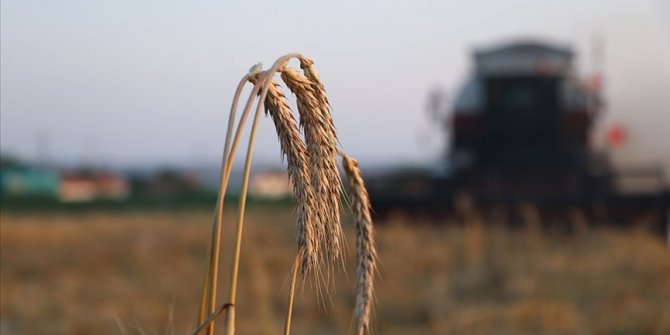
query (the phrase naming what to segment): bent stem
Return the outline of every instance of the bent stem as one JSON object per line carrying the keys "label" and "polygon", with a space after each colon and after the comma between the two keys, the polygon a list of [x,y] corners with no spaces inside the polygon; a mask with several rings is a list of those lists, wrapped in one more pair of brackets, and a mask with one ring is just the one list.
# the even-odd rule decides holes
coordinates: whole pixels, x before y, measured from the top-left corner
{"label": "bent stem", "polygon": [[290,333],[291,324],[293,307],[295,293],[295,289],[297,280],[298,270],[303,251],[302,248],[296,255],[294,262],[292,271],[291,284],[289,292],[289,299],[288,303],[284,329],[284,335],[289,335]]}
{"label": "bent stem", "polygon": [[[237,87],[229,115],[229,121],[227,131],[221,170],[220,175],[219,196],[217,200],[216,212],[209,252],[206,274],[206,278],[203,283],[201,302],[199,317],[199,323],[203,322],[206,315],[207,296],[209,293],[209,312],[213,313],[215,309],[218,279],[218,273],[221,237],[223,211],[225,196],[230,176],[230,166],[229,162],[233,160],[237,144],[230,145],[238,101],[244,86],[249,79],[249,75],[245,75],[240,81]],[[239,121],[238,130],[245,124],[247,112]],[[214,330],[214,324],[213,322],[208,325],[207,334],[212,335]],[[253,99],[249,99],[245,107],[245,111],[249,110]],[[254,97],[259,88],[253,87],[252,97]]]}
{"label": "bent stem", "polygon": [[[217,202],[215,222],[210,249],[209,261],[207,269],[207,273],[208,279],[203,282],[203,297],[210,293],[209,306],[210,313],[214,311],[214,307],[216,304],[216,284],[218,281],[218,266],[219,262],[222,216],[223,207],[225,196],[229,182],[232,168],[232,164],[241,138],[242,130],[245,124],[254,101],[262,85],[255,85],[248,98],[245,108],[240,118],[232,145],[228,145],[234,119],[234,115],[236,108],[236,101],[230,117],[229,128],[229,134],[227,134],[226,145],[224,149],[224,159],[222,165],[221,174],[222,174],[219,195]],[[214,325],[210,324],[207,329],[209,335],[213,334]],[[204,314],[201,309],[200,317],[204,320]],[[201,304],[206,304],[206,298],[202,299]],[[249,77],[248,75],[243,78],[244,81],[248,81]],[[236,91],[236,100],[239,97]]]}
{"label": "bent stem", "polygon": [[[203,282],[198,320],[199,324],[203,323],[207,314],[208,295],[210,294],[210,279],[212,272],[214,257],[215,245],[218,253],[218,245],[220,245],[220,222],[215,218],[210,242],[208,252],[207,261],[207,265],[204,277]],[[230,142],[232,134],[238,102],[242,91],[250,75],[245,75],[239,82],[234,95],[230,111],[222,161],[222,169],[220,173],[220,191],[223,187],[225,193],[226,185],[222,184],[226,172],[223,168],[227,165],[224,163],[228,160],[228,156],[230,149]],[[216,212],[219,213],[218,206],[223,204],[223,195],[217,201],[217,207]]]}
{"label": "bent stem", "polygon": [[[250,100],[255,94],[258,84],[262,84],[262,90],[257,104],[248,144],[244,170],[243,182],[240,194],[240,199],[238,213],[237,229],[234,254],[231,272],[230,296],[229,301],[233,306],[227,310],[225,334],[233,335],[235,331],[235,310],[237,283],[238,279],[240,254],[247,194],[250,172],[252,156],[255,143],[256,133],[259,120],[273,75],[293,57],[302,57],[298,54],[288,54],[278,59],[268,71],[261,78],[255,87]],[[237,140],[241,129],[239,126],[235,140]],[[234,143],[231,149],[231,154],[235,150],[236,146]],[[227,165],[231,166],[233,160],[228,160]],[[245,114],[248,112],[245,108]]]}
{"label": "bent stem", "polygon": [[217,309],[215,313],[210,314],[206,319],[207,320],[202,321],[193,333],[192,335],[196,335],[205,327],[210,325],[217,318],[227,309],[232,307],[232,305],[228,303],[222,305]]}
{"label": "bent stem", "polygon": [[[231,289],[229,302],[234,305],[227,310],[226,327],[226,334],[234,335],[234,306],[236,299],[236,290],[239,267],[239,261],[241,250],[241,242],[243,230],[244,218],[248,188],[248,184],[250,175],[250,170],[254,147],[259,116],[256,112],[252,125],[245,163],[242,188],[240,194],[240,199],[238,211],[238,215],[236,239],[231,276]],[[257,105],[262,107],[262,101],[258,101]]]}

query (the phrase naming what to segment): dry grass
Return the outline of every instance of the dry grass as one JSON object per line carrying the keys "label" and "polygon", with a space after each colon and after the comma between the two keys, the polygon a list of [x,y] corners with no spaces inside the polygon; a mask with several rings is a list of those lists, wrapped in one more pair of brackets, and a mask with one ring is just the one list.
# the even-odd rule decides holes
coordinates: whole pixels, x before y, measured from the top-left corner
{"label": "dry grass", "polygon": [[[526,232],[494,228],[485,220],[485,224],[460,227],[408,226],[398,221],[377,225],[377,236],[381,278],[377,285],[376,332],[385,334],[669,334],[670,329],[670,254],[662,242],[642,231],[590,231],[573,238],[546,232],[537,238]],[[138,325],[148,334],[167,334],[170,309],[174,309],[172,325],[177,335],[194,330],[200,279],[208,246],[203,244],[211,232],[211,213],[169,213],[110,214],[106,213],[23,215],[4,213],[0,218],[0,300],[0,333],[5,334],[120,334],[116,316],[132,334],[139,333]],[[295,221],[292,209],[251,209],[242,253],[240,295],[246,298],[238,303],[238,333],[243,334],[276,334],[282,323],[294,246],[293,226]],[[352,279],[339,275],[333,303],[325,313],[308,285],[297,292],[293,334],[347,334],[355,330],[351,312],[356,294]],[[234,229],[224,226],[224,244],[230,244]],[[353,231],[349,231],[347,244],[354,247]],[[354,273],[354,262],[348,262],[348,273]]]}

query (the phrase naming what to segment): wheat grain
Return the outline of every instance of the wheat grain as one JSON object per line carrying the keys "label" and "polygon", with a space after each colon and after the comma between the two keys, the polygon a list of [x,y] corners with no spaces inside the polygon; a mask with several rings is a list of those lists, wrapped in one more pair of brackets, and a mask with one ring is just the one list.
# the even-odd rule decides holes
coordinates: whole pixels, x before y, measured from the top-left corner
{"label": "wheat grain", "polygon": [[337,142],[328,104],[326,98],[321,98],[313,82],[308,78],[293,68],[283,68],[281,76],[283,80],[296,97],[300,119],[300,123],[304,131],[311,164],[312,185],[318,200],[319,223],[318,236],[323,252],[323,261],[332,266],[341,254],[343,236],[340,223],[339,212],[340,188],[341,182],[337,166]]}
{"label": "wheat grain", "polygon": [[[313,61],[308,58],[302,57],[299,58],[300,66],[303,71],[304,75],[312,82],[313,86],[316,96],[319,100],[322,107],[330,108],[330,104],[327,97],[324,86],[317,71],[313,66]],[[327,120],[325,120],[331,130],[333,136],[336,136],[335,128],[329,113],[326,114]]]}
{"label": "wheat grain", "polygon": [[350,196],[351,206],[355,223],[356,229],[357,273],[357,289],[355,315],[357,326],[356,334],[361,335],[370,334],[370,322],[374,290],[374,275],[376,271],[376,263],[377,255],[374,236],[374,229],[370,211],[370,203],[368,195],[360,169],[359,169],[357,161],[341,153],[343,160],[343,166],[348,178],[351,190]]}
{"label": "wheat grain", "polygon": [[343,237],[339,220],[339,205],[341,180],[336,169],[337,164],[336,159],[337,133],[331,115],[331,110],[329,101],[323,84],[317,71],[313,66],[314,62],[310,59],[305,57],[299,57],[300,66],[303,71],[304,76],[311,82],[311,87],[314,93],[314,97],[318,100],[319,110],[319,116],[323,130],[327,134],[325,138],[330,139],[329,148],[331,155],[331,161],[334,167],[334,173],[328,175],[330,186],[335,189],[330,192],[331,197],[329,201],[326,205],[333,211],[329,214],[335,219],[329,227],[330,231],[328,236],[335,236],[333,243],[338,244],[335,246],[329,243],[329,247],[334,248],[334,252],[331,255],[330,260],[334,262],[341,252],[339,245],[342,244]]}
{"label": "wheat grain", "polygon": [[[279,140],[282,153],[287,158],[288,173],[293,185],[293,190],[297,204],[297,238],[298,248],[303,250],[301,265],[303,276],[313,269],[317,261],[316,250],[317,241],[314,233],[316,224],[314,215],[317,209],[311,182],[309,159],[306,146],[301,137],[296,123],[288,103],[278,83],[274,80],[271,80],[264,106],[267,114],[271,117],[274,123]],[[250,80],[254,83],[258,80],[257,75]]]}
{"label": "wheat grain", "polygon": [[331,230],[329,235],[334,237],[333,243],[337,243],[337,246],[329,245],[335,248],[329,260],[334,261],[341,254],[341,248],[337,247],[343,243],[343,236],[339,219],[339,208],[341,180],[337,168],[337,152],[336,148],[337,144],[337,136],[336,129],[332,120],[330,104],[323,84],[317,71],[313,66],[314,62],[310,59],[305,57],[299,57],[300,66],[303,71],[304,76],[311,82],[315,97],[319,102],[320,112],[320,116],[323,128],[331,142],[329,147],[332,151],[331,161],[334,167],[334,173],[329,175],[329,185],[335,189],[330,192],[331,197],[328,204],[332,210],[331,214],[336,221],[328,221],[334,224],[329,226]]}

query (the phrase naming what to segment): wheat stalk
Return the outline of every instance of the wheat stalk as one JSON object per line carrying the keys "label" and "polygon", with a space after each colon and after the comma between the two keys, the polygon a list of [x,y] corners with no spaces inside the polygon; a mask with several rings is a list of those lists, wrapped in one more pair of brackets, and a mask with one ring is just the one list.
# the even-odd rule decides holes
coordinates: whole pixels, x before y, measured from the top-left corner
{"label": "wheat stalk", "polygon": [[[236,234],[231,274],[229,302],[232,306],[227,310],[226,319],[226,326],[225,333],[229,335],[233,335],[235,331],[235,308],[240,259],[242,238],[247,196],[253,151],[255,145],[256,133],[258,126],[259,117],[263,108],[265,100],[268,94],[273,76],[279,69],[284,67],[291,58],[302,57],[298,54],[288,54],[276,60],[270,69],[261,75],[256,87],[262,84],[262,89],[260,93],[250,132],[245,162],[238,212],[238,216]],[[232,166],[232,160],[228,160],[228,175]],[[257,91],[253,91],[249,98],[252,99],[257,93]],[[236,140],[241,131],[239,126],[236,135]],[[234,142],[230,152],[237,147]],[[243,117],[249,112],[246,108]]]}
{"label": "wheat stalk", "polygon": [[356,334],[361,335],[370,334],[371,315],[374,292],[374,277],[376,270],[377,251],[376,250],[374,229],[370,211],[371,207],[368,195],[360,169],[356,160],[351,158],[345,154],[340,153],[344,169],[348,178],[351,190],[350,195],[351,207],[356,228],[357,275],[357,284],[356,305],[354,314],[356,319],[357,329]]}
{"label": "wheat stalk", "polygon": [[[250,96],[245,106],[244,114],[241,117],[235,137],[232,144],[230,143],[238,101],[245,83],[249,80],[249,75],[245,75],[240,81],[236,89],[230,111],[221,169],[220,174],[219,195],[217,201],[211,242],[208,257],[208,263],[202,289],[200,310],[198,320],[200,324],[204,320],[206,307],[208,303],[210,313],[214,312],[216,304],[216,300],[218,279],[218,271],[220,251],[221,232],[224,201],[231,173],[232,165],[239,139],[250,109],[254,99]],[[214,326],[213,322],[208,325],[207,332],[209,335],[213,334]],[[260,85],[255,85],[252,91],[252,96],[260,90]]]}
{"label": "wheat stalk", "polygon": [[290,283],[288,303],[284,327],[284,335],[289,335],[290,333],[293,309],[295,293],[297,277],[300,259],[303,257],[302,254],[303,250],[299,250],[295,257],[295,259],[292,268],[291,283]]}
{"label": "wheat stalk", "polygon": [[317,252],[321,259],[331,267],[341,255],[343,235],[341,229],[339,213],[340,189],[341,182],[337,166],[337,139],[330,114],[330,110],[325,93],[318,90],[316,85],[306,76],[291,68],[283,68],[281,75],[283,80],[296,97],[300,119],[300,123],[304,131],[311,164],[312,182],[316,198],[321,201],[317,203],[319,215],[319,228],[317,232],[321,246]]}
{"label": "wheat stalk", "polygon": [[[334,261],[341,257],[343,245],[339,214],[341,182],[337,166],[337,139],[330,112],[330,106],[322,83],[310,60],[298,54],[289,54],[278,59],[268,71],[260,72],[260,65],[254,66],[238,85],[231,109],[224,150],[216,212],[208,256],[208,261],[203,286],[197,332],[206,327],[209,335],[213,334],[215,319],[225,311],[225,334],[233,335],[235,331],[235,308],[244,218],[253,151],[260,114],[263,109],[273,119],[283,155],[287,160],[289,176],[293,182],[293,189],[297,202],[297,252],[294,260],[284,334],[289,334],[298,273],[301,268],[303,275],[312,272],[319,276],[322,268],[328,269],[328,279],[332,273]],[[357,229],[358,283],[355,313],[359,335],[368,334],[370,330],[370,318],[373,295],[373,278],[376,267],[376,254],[368,195],[356,162],[342,154],[344,166],[352,187],[353,211]],[[215,308],[216,302],[222,219],[224,200],[231,174],[233,162],[246,121],[256,98],[258,98],[247,149],[239,205],[230,284],[230,296],[225,308]],[[281,72],[282,79],[296,96],[301,125],[304,131],[305,141],[300,137],[300,132],[287,101],[277,81],[273,79],[276,72]],[[233,136],[234,125],[237,102],[246,80],[254,84]],[[291,58],[298,58],[304,74],[285,66]]]}

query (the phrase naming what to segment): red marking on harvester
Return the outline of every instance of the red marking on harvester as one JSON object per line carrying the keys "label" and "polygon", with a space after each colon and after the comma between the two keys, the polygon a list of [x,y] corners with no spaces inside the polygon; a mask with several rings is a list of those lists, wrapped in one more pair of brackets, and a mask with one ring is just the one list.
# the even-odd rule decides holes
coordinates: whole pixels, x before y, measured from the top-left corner
{"label": "red marking on harvester", "polygon": [[618,124],[611,126],[607,132],[607,142],[610,147],[619,147],[623,145],[626,141],[628,137],[628,134],[626,130],[622,125]]}

